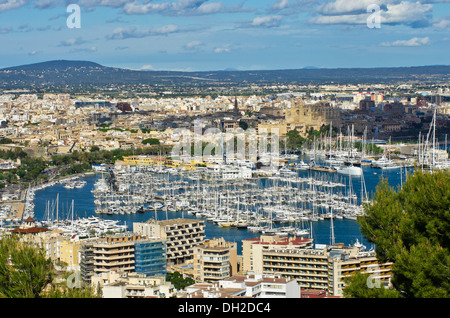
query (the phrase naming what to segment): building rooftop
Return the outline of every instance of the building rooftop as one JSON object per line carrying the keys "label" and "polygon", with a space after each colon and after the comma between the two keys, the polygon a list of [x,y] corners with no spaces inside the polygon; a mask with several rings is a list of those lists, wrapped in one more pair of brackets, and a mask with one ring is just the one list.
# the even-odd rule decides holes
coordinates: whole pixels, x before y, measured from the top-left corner
{"label": "building rooftop", "polygon": [[313,241],[314,240],[310,238],[296,237],[290,237],[270,236],[264,236],[260,237],[254,238],[244,240],[247,241],[254,242],[254,244],[276,245],[303,245],[307,243],[309,243]]}
{"label": "building rooftop", "polygon": [[161,220],[160,221],[152,219],[148,220],[146,223],[152,224],[153,223],[157,223],[163,226],[181,224],[201,223],[205,223],[204,222],[203,220],[190,219],[179,218],[175,219]]}

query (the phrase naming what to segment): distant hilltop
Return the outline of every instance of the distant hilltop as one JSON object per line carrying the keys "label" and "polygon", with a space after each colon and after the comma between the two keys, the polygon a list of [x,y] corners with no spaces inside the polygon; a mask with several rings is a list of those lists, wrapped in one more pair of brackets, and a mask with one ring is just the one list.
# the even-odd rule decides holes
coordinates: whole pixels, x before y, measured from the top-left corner
{"label": "distant hilltop", "polygon": [[165,84],[174,85],[181,84],[185,85],[196,84],[214,85],[214,83],[225,84],[240,84],[244,83],[267,84],[283,83],[312,84],[324,84],[328,83],[343,84],[372,83],[389,83],[403,81],[432,81],[441,82],[450,80],[450,66],[444,65],[404,67],[360,68],[341,68],[327,69],[310,66],[299,69],[241,71],[230,69],[218,71],[185,72],[167,71],[146,71],[134,70],[104,66],[94,62],[84,61],[55,60],[0,69],[0,88],[8,89],[38,86],[69,86],[74,85],[78,86],[91,85],[101,86],[111,84]]}

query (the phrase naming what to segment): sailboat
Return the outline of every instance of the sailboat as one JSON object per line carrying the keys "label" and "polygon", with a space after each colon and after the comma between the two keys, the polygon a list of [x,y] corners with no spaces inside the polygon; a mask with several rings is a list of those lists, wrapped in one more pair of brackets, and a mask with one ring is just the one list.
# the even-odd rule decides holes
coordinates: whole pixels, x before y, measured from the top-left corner
{"label": "sailboat", "polygon": [[[360,167],[355,166],[352,164],[348,164],[350,165],[342,165],[336,168],[337,173],[344,175],[353,176],[361,176],[362,174],[362,168]],[[353,134],[354,128],[352,124],[352,131],[351,142],[349,146],[349,152],[353,146]],[[350,160],[350,153],[348,156],[348,160]]]}

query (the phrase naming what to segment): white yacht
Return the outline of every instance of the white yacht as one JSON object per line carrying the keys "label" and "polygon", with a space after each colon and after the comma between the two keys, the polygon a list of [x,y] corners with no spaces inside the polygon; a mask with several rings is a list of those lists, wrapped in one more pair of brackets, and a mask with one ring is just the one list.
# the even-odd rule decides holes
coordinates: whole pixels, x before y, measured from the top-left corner
{"label": "white yacht", "polygon": [[337,173],[344,175],[353,176],[361,176],[362,174],[362,168],[351,165],[352,166],[341,166],[336,168]]}
{"label": "white yacht", "polygon": [[298,170],[308,170],[310,167],[310,165],[306,163],[302,160],[301,161],[296,164],[295,163],[295,168],[293,169]]}
{"label": "white yacht", "polygon": [[395,165],[393,161],[389,159],[384,155],[379,159],[375,161],[372,161],[371,165],[373,168],[386,169],[395,168],[399,168],[399,166]]}

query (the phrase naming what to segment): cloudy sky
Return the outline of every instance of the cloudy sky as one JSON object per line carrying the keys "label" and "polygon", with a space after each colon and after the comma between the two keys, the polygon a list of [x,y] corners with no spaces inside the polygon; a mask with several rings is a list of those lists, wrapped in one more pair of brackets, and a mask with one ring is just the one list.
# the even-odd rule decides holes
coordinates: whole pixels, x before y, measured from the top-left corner
{"label": "cloudy sky", "polygon": [[[142,1],[104,0],[0,0],[0,67],[5,67],[59,59],[94,61],[103,65],[135,69],[201,71],[231,69],[244,70],[267,69],[293,69],[313,66],[327,68],[413,66],[423,65],[450,64],[450,0],[146,0]],[[77,4],[81,10],[78,21],[75,11],[67,11],[69,4]],[[79,28],[70,28],[77,21],[81,22]]]}

